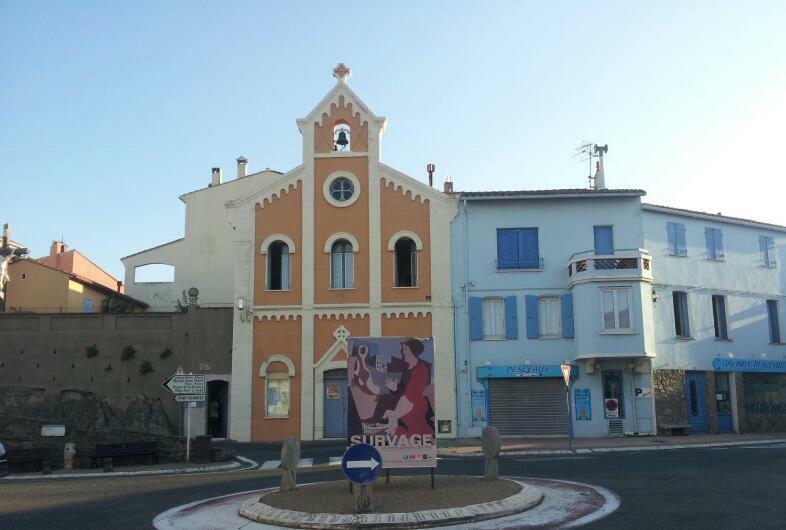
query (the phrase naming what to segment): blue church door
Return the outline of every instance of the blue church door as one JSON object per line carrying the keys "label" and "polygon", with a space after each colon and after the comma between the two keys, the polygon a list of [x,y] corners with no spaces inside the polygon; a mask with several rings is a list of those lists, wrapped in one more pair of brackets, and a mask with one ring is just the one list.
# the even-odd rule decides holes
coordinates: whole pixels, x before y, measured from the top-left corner
{"label": "blue church door", "polygon": [[699,432],[704,433],[708,432],[708,426],[707,405],[705,389],[704,372],[694,372],[688,371],[686,374],[686,398],[687,404],[688,422],[691,426],[691,432]]}
{"label": "blue church door", "polygon": [[347,373],[346,369],[339,369],[324,372],[324,394],[323,398],[324,406],[324,438],[342,438],[346,437],[347,431],[347,408],[348,404],[347,395]]}

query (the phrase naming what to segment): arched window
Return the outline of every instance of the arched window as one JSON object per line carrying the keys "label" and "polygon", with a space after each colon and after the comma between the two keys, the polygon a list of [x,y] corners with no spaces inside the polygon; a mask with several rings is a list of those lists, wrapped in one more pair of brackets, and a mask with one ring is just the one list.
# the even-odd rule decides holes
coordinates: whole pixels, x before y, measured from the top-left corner
{"label": "arched window", "polygon": [[417,260],[417,247],[414,241],[408,237],[403,237],[396,241],[394,248],[395,256],[395,283],[396,287],[413,287],[417,286],[417,271],[418,267]]}
{"label": "arched window", "polygon": [[334,151],[351,151],[351,132],[348,124],[341,122],[337,122],[334,126],[333,130],[334,138]]}
{"label": "arched window", "polygon": [[267,290],[290,290],[290,261],[289,246],[285,243],[281,241],[275,241],[268,246],[267,257]]}
{"label": "arched window", "polygon": [[331,251],[331,288],[336,289],[346,289],[354,287],[354,260],[352,244],[348,241],[344,239],[339,239],[332,244]]}

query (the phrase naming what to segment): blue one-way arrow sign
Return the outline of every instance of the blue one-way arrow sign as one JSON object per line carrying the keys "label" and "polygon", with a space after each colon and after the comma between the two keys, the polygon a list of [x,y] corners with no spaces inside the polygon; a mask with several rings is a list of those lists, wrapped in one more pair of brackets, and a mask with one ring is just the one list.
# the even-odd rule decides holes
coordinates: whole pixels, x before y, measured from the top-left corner
{"label": "blue one-way arrow sign", "polygon": [[348,448],[343,457],[342,462],[342,469],[346,477],[351,481],[358,484],[366,484],[373,481],[379,474],[382,469],[382,459],[379,452],[372,446],[367,444],[358,444]]}

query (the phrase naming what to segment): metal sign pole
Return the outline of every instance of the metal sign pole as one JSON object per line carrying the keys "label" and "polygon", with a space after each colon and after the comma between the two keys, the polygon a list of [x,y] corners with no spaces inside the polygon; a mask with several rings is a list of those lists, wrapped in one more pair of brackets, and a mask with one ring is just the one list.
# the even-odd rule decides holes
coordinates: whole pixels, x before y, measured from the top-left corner
{"label": "metal sign pole", "polygon": [[187,424],[187,429],[186,452],[186,462],[190,464],[190,427],[191,423],[190,418],[191,414],[190,410],[191,406],[191,402],[187,402],[186,405],[187,416],[186,420]]}

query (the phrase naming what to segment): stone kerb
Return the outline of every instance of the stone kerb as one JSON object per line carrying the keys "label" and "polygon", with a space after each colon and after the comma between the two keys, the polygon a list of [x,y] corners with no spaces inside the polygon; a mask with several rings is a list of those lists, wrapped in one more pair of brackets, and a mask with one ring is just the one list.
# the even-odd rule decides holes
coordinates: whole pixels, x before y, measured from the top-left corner
{"label": "stone kerb", "polygon": [[402,513],[343,514],[331,513],[310,513],[277,508],[264,503],[261,498],[243,504],[240,509],[241,516],[259,523],[295,528],[318,529],[341,529],[427,528],[455,524],[464,524],[499,518],[523,512],[539,505],[543,499],[543,495],[538,489],[518,481],[514,481],[522,487],[520,492],[500,500],[460,507]]}

